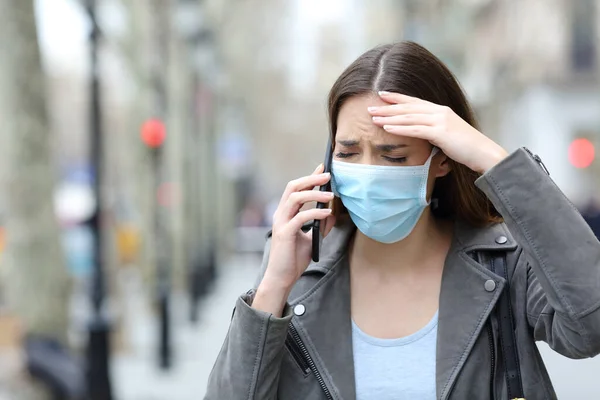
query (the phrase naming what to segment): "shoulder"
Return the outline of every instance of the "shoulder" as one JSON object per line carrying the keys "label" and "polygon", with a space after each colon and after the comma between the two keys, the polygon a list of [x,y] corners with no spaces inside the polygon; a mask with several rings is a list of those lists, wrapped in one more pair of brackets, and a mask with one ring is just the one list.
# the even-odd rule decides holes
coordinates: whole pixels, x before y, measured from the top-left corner
{"label": "shoulder", "polygon": [[463,252],[475,260],[489,260],[492,256],[500,254],[505,255],[510,277],[519,265],[523,251],[523,247],[516,238],[505,223],[497,223],[482,227],[474,227],[462,222],[457,222],[455,228],[455,246],[457,251]]}
{"label": "shoulder", "polygon": [[456,221],[454,231],[455,243],[461,250],[466,252],[481,251],[513,251],[521,246],[520,245],[508,228],[506,224],[502,223],[496,223],[481,227],[475,227],[462,221]]}

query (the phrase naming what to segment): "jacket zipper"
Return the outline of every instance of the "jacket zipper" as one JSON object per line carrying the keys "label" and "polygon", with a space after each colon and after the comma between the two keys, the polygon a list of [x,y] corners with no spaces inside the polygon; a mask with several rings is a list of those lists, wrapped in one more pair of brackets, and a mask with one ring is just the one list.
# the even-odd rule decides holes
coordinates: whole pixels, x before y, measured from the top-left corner
{"label": "jacket zipper", "polygon": [[310,356],[306,347],[302,341],[295,327],[290,322],[289,326],[289,330],[291,334],[294,341],[300,350],[305,362],[308,363],[308,366],[313,373],[318,382],[326,396],[327,400],[333,400],[333,396],[332,396],[323,379],[314,362]]}
{"label": "jacket zipper", "polygon": [[305,375],[308,375],[311,371],[310,367],[308,363],[305,359],[295,340],[290,332],[288,330],[288,338],[286,341],[286,346],[299,367],[303,371]]}
{"label": "jacket zipper", "polygon": [[535,160],[544,171],[547,175],[550,175],[549,171],[539,156],[540,155],[534,154],[527,148],[525,146],[523,149]]}
{"label": "jacket zipper", "polygon": [[490,319],[488,326],[488,334],[489,342],[491,357],[491,363],[490,386],[490,399],[494,400],[495,398],[494,388],[495,384],[495,349],[493,335],[493,327]]}

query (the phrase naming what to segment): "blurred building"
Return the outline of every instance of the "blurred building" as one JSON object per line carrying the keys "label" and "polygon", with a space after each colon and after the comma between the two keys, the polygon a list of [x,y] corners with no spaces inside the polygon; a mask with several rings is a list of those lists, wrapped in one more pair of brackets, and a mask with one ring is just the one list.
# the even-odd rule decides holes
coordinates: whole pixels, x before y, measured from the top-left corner
{"label": "blurred building", "polygon": [[419,2],[409,2],[420,28],[409,33],[442,57],[459,77],[477,111],[485,132],[511,150],[525,145],[542,157],[557,184],[576,204],[584,204],[598,191],[598,162],[585,169],[578,169],[568,161],[569,146],[575,138],[588,138],[593,143],[600,144],[600,112],[598,46],[600,14],[598,0],[511,0],[503,1],[481,0],[463,0],[455,2],[439,2],[435,11]]}

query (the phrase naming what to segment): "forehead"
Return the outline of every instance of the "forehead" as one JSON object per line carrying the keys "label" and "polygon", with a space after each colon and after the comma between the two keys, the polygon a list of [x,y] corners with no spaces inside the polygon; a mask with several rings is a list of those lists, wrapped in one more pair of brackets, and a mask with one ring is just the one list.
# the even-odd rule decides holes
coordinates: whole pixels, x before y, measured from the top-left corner
{"label": "forehead", "polygon": [[343,140],[348,140],[381,144],[405,144],[409,145],[413,143],[415,139],[403,137],[386,132],[383,128],[376,126],[372,121],[372,117],[366,108],[373,106],[381,106],[390,105],[374,94],[366,94],[368,95],[356,96],[348,99],[342,106],[339,113],[337,122],[336,141]]}

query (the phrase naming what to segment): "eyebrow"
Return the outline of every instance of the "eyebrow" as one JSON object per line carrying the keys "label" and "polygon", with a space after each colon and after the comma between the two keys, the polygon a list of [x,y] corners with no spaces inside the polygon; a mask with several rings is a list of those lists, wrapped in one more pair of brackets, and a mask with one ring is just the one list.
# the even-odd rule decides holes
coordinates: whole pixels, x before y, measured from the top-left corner
{"label": "eyebrow", "polygon": [[359,141],[355,140],[338,140],[337,143],[345,147],[350,147],[357,146],[359,143]]}
{"label": "eyebrow", "polygon": [[[390,152],[397,149],[409,147],[408,146],[407,144],[380,144],[375,146],[375,148],[382,152]],[[337,143],[345,147],[351,147],[358,146],[360,142],[357,140],[338,140]]]}
{"label": "eyebrow", "polygon": [[376,145],[375,147],[379,150],[383,152],[389,152],[394,150],[396,149],[409,147],[405,144],[382,144],[380,145]]}

